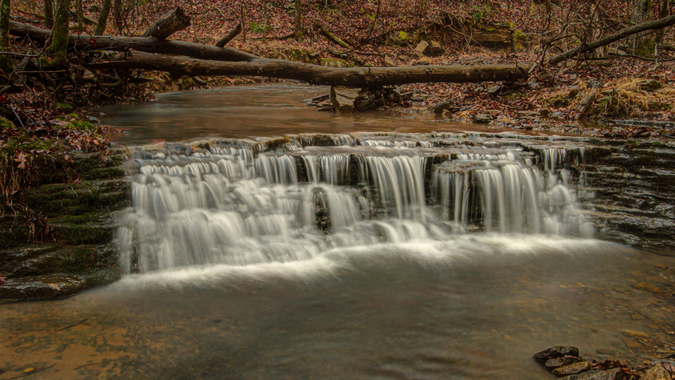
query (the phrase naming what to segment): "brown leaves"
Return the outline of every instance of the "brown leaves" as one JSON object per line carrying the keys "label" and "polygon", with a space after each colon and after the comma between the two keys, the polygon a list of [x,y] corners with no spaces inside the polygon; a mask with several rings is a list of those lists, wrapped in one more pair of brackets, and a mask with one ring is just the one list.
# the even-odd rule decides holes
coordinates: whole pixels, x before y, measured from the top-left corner
{"label": "brown leaves", "polygon": [[18,168],[23,169],[25,169],[26,168],[27,160],[28,157],[22,152],[19,152],[16,157],[14,161],[18,163]]}

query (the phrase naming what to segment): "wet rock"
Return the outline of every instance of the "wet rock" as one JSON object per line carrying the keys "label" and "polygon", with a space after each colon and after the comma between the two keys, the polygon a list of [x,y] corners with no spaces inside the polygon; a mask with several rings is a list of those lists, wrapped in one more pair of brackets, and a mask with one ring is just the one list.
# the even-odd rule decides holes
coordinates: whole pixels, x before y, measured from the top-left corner
{"label": "wet rock", "polygon": [[438,103],[433,107],[433,112],[438,115],[443,113],[443,111],[448,110],[450,110],[456,107],[453,107],[450,103],[445,101],[442,101]]}
{"label": "wet rock", "polygon": [[491,122],[494,118],[492,115],[488,114],[477,114],[473,117],[473,121],[476,123],[483,124],[487,124]]}
{"label": "wet rock", "polygon": [[651,91],[656,91],[662,88],[662,84],[657,81],[653,79],[649,79],[651,80],[645,80],[640,82],[638,85],[639,88],[644,91],[648,91],[653,92]]}
{"label": "wet rock", "polygon": [[618,368],[606,370],[597,370],[589,371],[578,374],[573,374],[562,378],[562,380],[623,380],[624,376],[623,372]]}
{"label": "wet rock", "polygon": [[579,352],[578,348],[571,346],[554,346],[539,352],[533,355],[533,358],[538,361],[544,362],[550,359],[559,357],[570,356],[579,356]]}
{"label": "wet rock", "polygon": [[337,113],[353,113],[354,109],[354,102],[358,96],[358,92],[357,90],[339,86],[332,86],[330,93],[330,100],[334,108]]}
{"label": "wet rock", "polygon": [[310,106],[318,106],[321,102],[328,101],[331,95],[327,94],[323,94],[325,95],[320,95],[312,98],[303,100],[303,104],[304,103]]}
{"label": "wet rock", "polygon": [[579,362],[560,367],[553,370],[552,373],[558,376],[565,376],[575,374],[586,371],[592,369],[592,365],[587,361],[581,361]]}
{"label": "wet rock", "polygon": [[649,283],[643,282],[640,283],[632,285],[635,288],[639,290],[647,291],[653,293],[660,293],[664,291],[660,288]]}
{"label": "wet rock", "polygon": [[558,357],[550,359],[545,362],[545,367],[550,369],[553,368],[557,368],[584,361],[586,360],[580,357],[572,356],[565,356],[561,357]]}
{"label": "wet rock", "polygon": [[657,364],[652,367],[646,371],[645,375],[640,377],[641,380],[670,380],[673,378],[668,371],[660,364]]}

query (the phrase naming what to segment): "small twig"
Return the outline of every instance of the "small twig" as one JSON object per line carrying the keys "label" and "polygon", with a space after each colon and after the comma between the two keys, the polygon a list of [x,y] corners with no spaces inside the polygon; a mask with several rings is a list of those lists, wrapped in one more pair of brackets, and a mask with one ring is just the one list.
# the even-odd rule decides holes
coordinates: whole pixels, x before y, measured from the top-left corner
{"label": "small twig", "polygon": [[55,330],[56,332],[68,329],[79,325],[87,321],[88,319],[87,317],[79,322],[72,325],[68,326]]}

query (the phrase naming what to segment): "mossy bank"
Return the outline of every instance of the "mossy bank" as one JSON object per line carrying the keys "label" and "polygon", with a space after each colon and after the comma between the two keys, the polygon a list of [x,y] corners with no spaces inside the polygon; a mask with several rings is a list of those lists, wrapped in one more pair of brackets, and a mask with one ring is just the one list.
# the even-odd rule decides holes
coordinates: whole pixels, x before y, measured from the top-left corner
{"label": "mossy bank", "polygon": [[109,154],[93,153],[71,153],[71,161],[67,167],[55,165],[36,168],[32,187],[13,195],[11,203],[6,204],[0,220],[0,276],[5,277],[5,285],[0,287],[0,303],[23,300],[63,297],[94,286],[108,284],[121,278],[117,265],[118,258],[112,243],[115,213],[129,204],[128,184],[124,177],[126,156],[122,150],[111,150]]}

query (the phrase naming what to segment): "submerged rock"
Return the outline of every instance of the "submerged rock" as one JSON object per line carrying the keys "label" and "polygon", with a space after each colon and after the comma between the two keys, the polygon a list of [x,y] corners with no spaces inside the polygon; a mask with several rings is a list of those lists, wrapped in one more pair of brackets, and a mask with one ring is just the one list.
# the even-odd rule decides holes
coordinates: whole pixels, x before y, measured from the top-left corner
{"label": "submerged rock", "polygon": [[539,352],[533,355],[533,358],[538,361],[544,362],[550,359],[555,358],[567,356],[572,356],[576,357],[579,356],[579,352],[578,348],[571,346],[554,346]]}
{"label": "submerged rock", "polygon": [[642,283],[634,284],[633,287],[639,290],[647,291],[653,293],[660,293],[664,291],[660,288],[656,286],[649,283],[644,282],[640,282]]}

